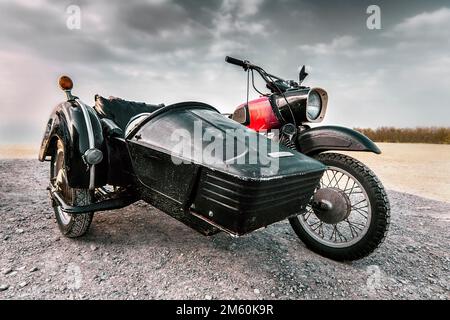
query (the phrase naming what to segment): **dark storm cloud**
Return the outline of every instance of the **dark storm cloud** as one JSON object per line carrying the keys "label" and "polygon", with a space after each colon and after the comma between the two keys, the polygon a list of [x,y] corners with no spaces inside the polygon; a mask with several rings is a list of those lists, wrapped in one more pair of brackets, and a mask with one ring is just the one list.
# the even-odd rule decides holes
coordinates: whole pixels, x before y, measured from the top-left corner
{"label": "dark storm cloud", "polygon": [[[91,35],[71,31],[66,28],[66,23],[65,6],[61,5],[53,7],[48,4],[44,4],[35,6],[29,6],[21,4],[15,5],[7,2],[1,4],[0,11],[2,14],[0,16],[3,31],[0,35],[0,41],[4,44],[2,49],[16,50],[20,52],[26,52],[31,55],[38,56],[44,59],[60,61],[65,61],[69,60],[81,63],[88,61],[94,62],[124,59],[114,49],[102,43],[102,39],[96,37],[95,32]],[[125,60],[129,60],[128,56]]]}
{"label": "dark storm cloud", "polygon": [[132,6],[127,6],[120,11],[119,17],[119,21],[123,21],[126,25],[143,32],[153,35],[157,35],[166,30],[169,31],[177,31],[182,29],[193,23],[193,21],[186,11],[181,7],[174,3],[161,3],[149,4],[139,3]]}
{"label": "dark storm cloud", "polygon": [[[450,113],[444,102],[450,100],[450,43],[450,6],[447,1],[397,1],[253,0],[221,0],[215,1],[171,0],[91,1],[5,0],[0,3],[0,94],[2,98],[0,132],[24,121],[32,128],[39,127],[52,105],[61,98],[53,82],[60,73],[70,73],[76,80],[77,93],[90,103],[92,94],[99,92],[134,99],[168,103],[183,100],[201,100],[215,105],[224,111],[229,111],[245,97],[245,75],[239,69],[224,63],[224,55],[233,55],[251,60],[282,76],[295,79],[298,66],[303,63],[313,68],[308,84],[322,86],[329,90],[331,101],[328,121],[350,126],[396,125],[401,126],[432,125],[449,125]],[[366,26],[366,9],[371,4],[379,4],[382,15],[382,30],[369,31]],[[69,30],[66,26],[67,15],[66,10],[69,5],[77,5],[81,8],[82,30]],[[25,78],[34,84],[34,105],[22,106],[20,84]],[[21,140],[38,141],[39,132],[33,137],[28,131]],[[11,139],[15,134],[9,134],[3,141]],[[430,104],[434,112],[425,112]]]}

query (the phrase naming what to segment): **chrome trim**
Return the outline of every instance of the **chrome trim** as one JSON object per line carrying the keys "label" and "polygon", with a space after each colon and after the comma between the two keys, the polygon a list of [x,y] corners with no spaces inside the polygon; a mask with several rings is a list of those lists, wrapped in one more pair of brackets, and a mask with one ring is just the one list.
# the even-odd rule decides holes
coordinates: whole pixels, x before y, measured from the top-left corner
{"label": "chrome trim", "polygon": [[96,148],[92,149],[90,149],[86,150],[83,156],[84,161],[88,164],[92,165],[96,165],[100,163],[103,159],[103,155],[102,151]]}
{"label": "chrome trim", "polygon": [[221,226],[213,221],[192,210],[189,210],[190,214],[196,217],[214,227],[226,233],[232,237],[235,238],[239,238],[242,236],[230,230],[222,226]]}
{"label": "chrome trim", "polygon": [[90,190],[94,190],[95,188],[95,165],[91,165],[90,168],[90,181],[89,188]]}
{"label": "chrome trim", "polygon": [[311,89],[308,93],[308,95],[306,105],[308,105],[309,101],[309,97],[312,92],[314,92],[318,93],[321,99],[322,104],[322,108],[320,113],[318,117],[315,119],[310,119],[305,108],[306,118],[307,118],[309,123],[319,123],[323,121],[327,111],[328,103],[328,94],[324,89],[320,88],[311,88]]}
{"label": "chrome trim", "polygon": [[67,101],[71,101],[75,100],[75,97],[72,95],[71,90],[64,90],[64,91],[66,95]]}
{"label": "chrome trim", "polygon": [[139,114],[130,119],[130,120],[125,129],[125,138],[127,139],[131,139],[130,134],[146,119],[150,116],[151,116],[151,113],[141,113],[143,114]]}
{"label": "chrome trim", "polygon": [[[79,99],[74,100],[76,101],[82,110],[84,117],[86,125],[88,135],[89,145],[89,149],[94,149],[95,147],[95,143],[93,129],[91,119],[90,120],[88,109],[89,107],[85,104]],[[89,189],[94,191],[95,187],[95,165],[91,165],[90,168],[90,178]]]}

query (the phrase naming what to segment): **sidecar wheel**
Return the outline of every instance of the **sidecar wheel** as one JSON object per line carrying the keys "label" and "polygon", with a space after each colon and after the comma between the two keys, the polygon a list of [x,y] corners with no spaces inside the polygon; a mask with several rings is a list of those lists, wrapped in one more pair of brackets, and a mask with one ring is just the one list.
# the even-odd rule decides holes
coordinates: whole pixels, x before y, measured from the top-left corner
{"label": "sidecar wheel", "polygon": [[[84,189],[76,189],[69,187],[65,174],[64,155],[64,147],[62,142],[58,139],[54,154],[52,157],[50,168],[50,177],[52,185],[58,190],[64,198],[66,202],[72,205],[79,206],[87,205],[91,203],[93,198],[93,194],[90,190]],[[55,206],[54,211],[59,228],[64,235],[69,238],[77,238],[85,235],[90,227],[94,213],[73,215],[63,212],[60,206]]]}
{"label": "sidecar wheel", "polygon": [[364,258],[377,249],[384,240],[387,233],[390,221],[390,206],[388,198],[382,183],[370,169],[362,163],[355,159],[345,155],[330,153],[323,153],[314,158],[328,166],[311,202],[303,214],[289,220],[295,232],[308,248],[321,255],[339,261],[352,261]]}

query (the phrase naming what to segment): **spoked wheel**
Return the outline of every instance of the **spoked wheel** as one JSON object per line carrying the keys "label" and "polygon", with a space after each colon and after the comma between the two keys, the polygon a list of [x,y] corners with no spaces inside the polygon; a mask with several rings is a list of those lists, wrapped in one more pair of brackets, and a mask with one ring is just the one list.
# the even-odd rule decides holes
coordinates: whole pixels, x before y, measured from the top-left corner
{"label": "spoked wheel", "polygon": [[[50,174],[51,183],[56,190],[60,192],[66,203],[76,206],[82,206],[90,204],[92,201],[92,192],[86,189],[76,189],[72,188],[68,185],[64,160],[64,147],[62,142],[58,139],[54,155],[52,156]],[[55,206],[54,209],[56,217],[60,230],[66,237],[75,238],[85,235],[89,228],[93,218],[93,213],[73,215],[63,212],[60,206]]]}
{"label": "spoked wheel", "polygon": [[389,226],[390,216],[390,205],[384,187],[372,171],[359,161],[348,156],[330,153],[317,155],[316,159],[328,166],[310,203],[303,214],[289,220],[292,227],[301,240],[313,251],[331,259],[342,261],[358,260],[370,254],[383,242]]}

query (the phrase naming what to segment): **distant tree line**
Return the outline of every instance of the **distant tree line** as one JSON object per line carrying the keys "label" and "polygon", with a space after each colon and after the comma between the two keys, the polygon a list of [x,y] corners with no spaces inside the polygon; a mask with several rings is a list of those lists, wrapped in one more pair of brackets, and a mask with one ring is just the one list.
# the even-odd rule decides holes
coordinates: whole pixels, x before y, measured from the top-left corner
{"label": "distant tree line", "polygon": [[407,128],[382,127],[375,129],[370,129],[356,128],[356,130],[362,133],[371,139],[376,142],[401,143],[416,143],[439,144],[450,144],[450,127],[429,127]]}

